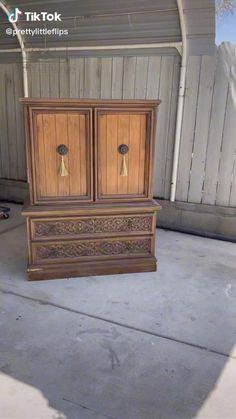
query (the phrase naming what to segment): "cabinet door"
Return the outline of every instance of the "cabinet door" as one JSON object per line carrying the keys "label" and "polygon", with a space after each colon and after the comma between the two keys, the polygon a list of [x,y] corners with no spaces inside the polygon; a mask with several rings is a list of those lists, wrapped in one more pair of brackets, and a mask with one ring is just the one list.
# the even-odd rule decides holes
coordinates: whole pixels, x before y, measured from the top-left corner
{"label": "cabinet door", "polygon": [[153,110],[148,111],[130,110],[111,110],[97,109],[95,113],[96,127],[96,149],[97,153],[96,158],[97,163],[96,174],[97,181],[96,196],[96,200],[113,200],[117,201],[138,200],[147,199],[151,198],[151,161],[153,137]]}
{"label": "cabinet door", "polygon": [[[32,116],[33,126],[31,130],[32,170],[33,191],[34,203],[58,203],[84,201],[91,201],[92,197],[91,172],[91,112],[89,109],[85,110],[54,110],[47,109],[33,111]],[[57,149],[61,145],[65,146],[64,149]]]}

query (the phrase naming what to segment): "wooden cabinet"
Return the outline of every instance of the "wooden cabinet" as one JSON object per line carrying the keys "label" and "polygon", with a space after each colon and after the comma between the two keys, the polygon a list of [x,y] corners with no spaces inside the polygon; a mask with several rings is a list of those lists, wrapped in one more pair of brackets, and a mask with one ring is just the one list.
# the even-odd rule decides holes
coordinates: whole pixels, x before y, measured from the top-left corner
{"label": "wooden cabinet", "polygon": [[115,273],[148,271],[156,269],[154,246],[156,222],[156,213],[160,206],[152,200],[152,172],[154,149],[156,109],[160,101],[136,101],[78,100],[22,99],[25,109],[25,118],[27,145],[28,177],[30,188],[29,202],[25,204],[23,213],[27,218],[29,259],[28,268],[29,279],[39,279]]}

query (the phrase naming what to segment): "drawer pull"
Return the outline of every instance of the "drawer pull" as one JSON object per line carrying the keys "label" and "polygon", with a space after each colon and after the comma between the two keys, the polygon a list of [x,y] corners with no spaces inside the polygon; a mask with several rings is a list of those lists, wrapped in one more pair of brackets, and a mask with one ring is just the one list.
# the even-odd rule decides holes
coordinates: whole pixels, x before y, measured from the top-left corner
{"label": "drawer pull", "polygon": [[118,148],[118,152],[122,155],[122,159],[120,173],[121,176],[127,176],[128,174],[127,167],[126,163],[125,154],[127,154],[129,150],[129,147],[125,144],[121,144]]}
{"label": "drawer pull", "polygon": [[68,154],[68,147],[66,145],[62,144],[58,146],[57,149],[58,154],[61,156],[61,161],[58,173],[60,176],[65,177],[63,176],[68,176],[68,172],[65,166],[64,157],[64,156]]}

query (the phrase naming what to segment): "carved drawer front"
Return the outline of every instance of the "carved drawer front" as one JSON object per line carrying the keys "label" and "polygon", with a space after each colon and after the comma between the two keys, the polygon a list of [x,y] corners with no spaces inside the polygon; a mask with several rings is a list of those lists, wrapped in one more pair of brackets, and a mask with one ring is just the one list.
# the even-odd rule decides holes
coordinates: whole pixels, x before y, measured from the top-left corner
{"label": "carved drawer front", "polygon": [[32,249],[33,263],[56,263],[66,261],[70,262],[73,261],[90,258],[90,259],[97,258],[117,257],[148,256],[153,254],[153,238],[147,237],[135,237],[131,238],[110,239],[90,240],[84,240],[56,242],[32,243]]}
{"label": "carved drawer front", "polygon": [[56,219],[31,220],[31,224],[32,238],[36,240],[55,239],[60,238],[75,238],[79,236],[94,234],[103,235],[101,234],[107,235],[127,233],[138,234],[147,234],[152,232],[153,226],[153,214],[145,214],[143,215],[131,215],[111,216],[89,217],[58,218]]}

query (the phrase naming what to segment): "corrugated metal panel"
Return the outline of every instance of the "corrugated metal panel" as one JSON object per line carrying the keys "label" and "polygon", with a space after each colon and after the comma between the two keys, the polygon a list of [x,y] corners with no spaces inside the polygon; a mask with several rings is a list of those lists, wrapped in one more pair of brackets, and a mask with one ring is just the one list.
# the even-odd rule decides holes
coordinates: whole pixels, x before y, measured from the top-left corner
{"label": "corrugated metal panel", "polygon": [[61,58],[80,57],[85,57],[90,56],[95,57],[118,56],[154,56],[152,55],[158,56],[179,55],[179,54],[176,48],[157,48],[159,49],[153,48],[137,49],[133,48],[125,49],[113,50],[111,45],[111,49],[107,50],[103,50],[91,51],[90,50],[84,51],[56,51],[58,52],[50,51],[46,53],[44,52],[36,52],[30,53],[30,61],[35,61],[46,58],[49,59]]}
{"label": "corrugated metal panel", "polygon": [[[107,45],[141,43],[149,43],[181,41],[181,34],[176,0],[83,0],[79,1],[71,0],[66,1],[44,0],[20,0],[16,3],[11,1],[7,4],[12,8],[18,7],[23,11],[33,11],[38,13],[42,11],[52,12],[56,11],[62,15],[62,22],[53,23],[47,22],[30,23],[23,19],[19,20],[18,25],[21,29],[49,28],[69,29],[68,36],[49,35],[41,34],[36,36],[24,35],[26,47],[45,47],[91,45]],[[215,17],[215,11],[214,0],[183,0],[184,11],[186,20],[189,49],[190,55],[214,54]],[[0,48],[17,46],[17,40],[3,34],[8,24],[5,16],[0,13]]]}
{"label": "corrugated metal panel", "polygon": [[103,14],[114,13],[130,13],[136,11],[142,11],[151,10],[155,7],[161,9],[176,8],[176,0],[78,0],[19,0],[15,2],[10,0],[7,3],[11,8],[18,7],[23,10],[39,12],[44,11],[52,12],[56,11],[63,14],[63,16],[72,16],[76,10],[75,16],[79,15],[92,16],[103,13]]}
{"label": "corrugated metal panel", "polygon": [[18,20],[18,27],[25,30],[38,28],[41,29],[46,28],[51,29],[55,27],[61,29],[67,29],[69,34],[64,36],[52,35],[38,35],[36,36],[24,35],[25,45],[37,47],[64,45],[101,45],[105,44],[109,45],[123,43],[134,43],[180,41],[181,37],[178,18],[178,12],[175,0],[168,0],[164,2],[161,0],[125,0],[116,1],[114,0],[101,0],[99,1],[89,0],[87,1],[71,1],[55,3],[47,2],[47,4],[40,2],[25,1],[17,5],[23,11],[34,11],[36,12],[45,11],[49,12],[56,11],[61,14],[62,22],[53,23],[47,22],[28,22],[23,19]]}

